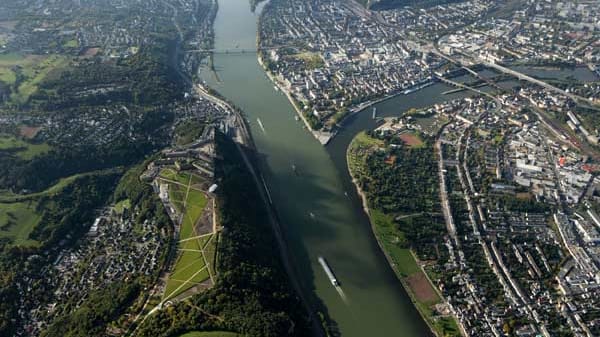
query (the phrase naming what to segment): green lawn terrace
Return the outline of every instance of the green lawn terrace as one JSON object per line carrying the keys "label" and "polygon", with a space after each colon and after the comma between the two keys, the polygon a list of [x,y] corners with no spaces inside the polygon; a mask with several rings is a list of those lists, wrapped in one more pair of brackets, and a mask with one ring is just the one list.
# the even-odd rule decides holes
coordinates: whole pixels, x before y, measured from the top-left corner
{"label": "green lawn terrace", "polygon": [[215,201],[207,190],[211,182],[206,178],[193,169],[183,171],[181,165],[161,166],[153,183],[175,226],[176,255],[171,264],[168,275],[164,279],[164,288],[162,302],[181,300],[213,285],[216,277],[216,254],[219,237],[214,208]]}
{"label": "green lawn terrace", "polygon": [[152,185],[166,209],[174,225],[174,235],[173,240],[176,252],[167,264],[167,272],[161,279],[162,295],[159,306],[167,302],[180,301],[213,285],[216,278],[216,262],[219,237],[219,228],[216,222],[215,209],[215,200],[210,192],[214,182],[214,128],[206,128],[202,135],[192,143],[163,150],[155,160],[150,163],[140,178]]}

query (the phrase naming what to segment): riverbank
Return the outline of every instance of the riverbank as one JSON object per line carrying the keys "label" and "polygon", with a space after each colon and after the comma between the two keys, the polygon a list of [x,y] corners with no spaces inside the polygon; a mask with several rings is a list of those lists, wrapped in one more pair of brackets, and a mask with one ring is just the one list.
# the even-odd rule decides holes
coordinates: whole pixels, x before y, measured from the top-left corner
{"label": "riverbank", "polygon": [[[260,52],[259,51],[257,58],[260,65],[271,82],[285,95],[297,114],[303,122],[307,130],[323,145],[327,145],[337,134],[337,129],[330,132],[315,130],[310,124],[304,115],[304,114],[293,97],[289,89],[270,72],[265,65]],[[357,105],[348,109],[349,113],[342,117],[342,119],[336,123],[338,128],[342,128],[346,120],[350,117],[363,111],[372,106],[394,98],[401,95],[406,95],[420,90],[434,84],[433,80],[432,82],[428,82],[416,88],[399,91],[398,92],[360,103]]]}
{"label": "riverbank", "polygon": [[[356,337],[369,336],[385,336],[391,333],[400,333],[405,337],[417,337],[432,336],[428,328],[394,275],[372,235],[364,212],[350,200],[357,198],[349,187],[345,187],[346,170],[338,170],[326,147],[315,141],[315,137],[306,131],[303,124],[294,119],[297,113],[286,97],[274,89],[274,85],[258,62],[256,53],[214,54],[214,65],[219,73],[220,83],[215,80],[207,66],[200,75],[207,86],[217,91],[229,101],[244,111],[256,148],[253,158],[260,170],[259,181],[270,190],[272,206],[276,213],[296,272],[296,276],[313,308],[329,318],[325,324],[332,336]],[[219,1],[220,6],[215,25],[215,50],[230,50],[236,46],[246,50],[255,49],[257,44],[256,21],[268,4],[261,3],[253,15],[247,0]],[[318,262],[318,256],[324,256],[340,281],[348,301],[344,301],[326,276]],[[267,54],[263,56],[264,63],[268,66]],[[263,132],[257,119],[268,132]]]}
{"label": "riverbank", "polygon": [[[269,79],[276,87],[280,91],[285,95],[297,114],[303,122],[307,130],[323,145],[327,145],[337,134],[337,129],[330,132],[315,130],[311,125],[293,97],[289,89],[270,72],[265,65],[260,52],[259,51],[257,58],[259,64]],[[423,89],[434,84],[434,81],[430,81],[414,88],[411,88],[390,94],[384,95],[381,97],[363,102],[349,108],[348,113],[341,118],[336,124],[337,128],[342,128],[343,128],[345,121],[349,119],[352,116],[359,113],[372,106],[394,98],[401,95],[407,95]],[[257,43],[259,46],[259,42],[257,39]]]}
{"label": "riverbank", "polygon": [[301,110],[298,106],[296,101],[293,98],[290,91],[281,83],[276,78],[266,67],[262,58],[262,54],[259,52],[257,57],[259,65],[261,66],[267,76],[271,81],[279,90],[285,94],[287,98],[290,103],[294,108],[297,114],[301,119],[305,125],[306,129],[323,145],[327,145],[331,139],[335,136],[335,132],[326,132],[315,130],[313,129]]}
{"label": "riverbank", "polygon": [[[384,241],[384,237],[390,235],[389,228],[395,226],[390,217],[377,210],[373,210],[369,208],[367,195],[359,183],[355,165],[355,159],[352,158],[351,153],[359,137],[364,137],[363,132],[354,138],[348,147],[346,153],[347,169],[357,193],[360,197],[363,209],[368,217],[372,232],[379,247],[396,276],[409,296],[413,304],[433,334],[439,337],[447,336],[447,328],[431,308],[433,306],[441,306],[449,308],[447,303],[423,267],[422,263],[411,249],[397,247],[393,253]],[[460,336],[464,334],[455,316],[445,316],[451,318],[451,329],[457,332],[454,336]],[[429,297],[427,287],[435,292],[435,297],[429,290]]]}
{"label": "riverbank", "polygon": [[[306,310],[313,330],[316,336],[325,337],[327,333],[323,325],[322,319],[317,319],[317,317],[323,317],[324,313],[314,308],[305,291],[304,286],[300,283],[297,271],[289,249],[284,238],[285,234],[276,211],[270,201],[269,193],[265,184],[258,178],[263,176],[260,170],[255,153],[256,147],[245,118],[242,115],[241,110],[234,106],[213,89],[212,93],[199,84],[197,85],[198,93],[204,98],[212,101],[233,113],[235,117],[234,123],[237,127],[236,136],[233,137],[234,143],[248,171],[253,178],[257,190],[267,212],[272,231],[277,242],[282,262],[291,284]],[[329,320],[329,317],[324,317],[325,320]],[[247,153],[247,148],[251,153]]]}

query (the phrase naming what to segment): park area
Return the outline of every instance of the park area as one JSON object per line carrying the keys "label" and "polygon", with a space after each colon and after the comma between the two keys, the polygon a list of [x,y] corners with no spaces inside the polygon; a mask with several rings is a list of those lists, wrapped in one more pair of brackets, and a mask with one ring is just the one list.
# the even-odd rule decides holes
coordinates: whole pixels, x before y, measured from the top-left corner
{"label": "park area", "polygon": [[218,241],[218,234],[213,223],[213,208],[212,201],[198,186],[202,184],[203,179],[192,173],[181,173],[169,168],[163,168],[158,179],[160,184],[168,187],[168,202],[175,210],[180,223],[177,247],[177,256],[167,280],[162,301],[170,300],[187,292],[192,293],[209,287],[214,283],[215,271],[216,250]]}
{"label": "park area", "polygon": [[[448,332],[458,333],[457,323],[452,317],[437,309],[446,307],[444,301],[430,280],[427,267],[429,261],[419,259],[416,254],[420,251],[426,257],[427,240],[419,241],[425,246],[420,247],[415,245],[415,239],[422,236],[424,225],[433,227],[437,220],[428,214],[436,211],[428,209],[427,204],[435,205],[438,196],[435,189],[420,189],[416,183],[436,186],[433,182],[426,179],[432,172],[430,157],[431,149],[426,148],[426,144],[417,132],[406,131],[397,135],[406,145],[401,147],[387,147],[384,141],[362,132],[354,138],[347,151],[348,167],[354,182],[363,197],[375,236],[393,269],[417,308],[430,326],[441,336]],[[385,189],[388,184],[392,186],[401,186],[402,188]]]}

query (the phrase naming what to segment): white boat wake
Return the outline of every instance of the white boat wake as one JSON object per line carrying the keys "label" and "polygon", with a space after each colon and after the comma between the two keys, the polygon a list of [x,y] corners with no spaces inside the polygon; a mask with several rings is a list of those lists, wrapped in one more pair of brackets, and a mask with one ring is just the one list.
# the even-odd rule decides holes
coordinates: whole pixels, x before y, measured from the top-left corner
{"label": "white boat wake", "polygon": [[336,286],[334,287],[340,296],[343,302],[348,306],[350,305],[348,297],[346,295],[343,290],[340,286]]}
{"label": "white boat wake", "polygon": [[266,131],[263,125],[261,120],[259,119],[261,118],[257,118],[257,121],[260,127],[264,134],[266,134]]}

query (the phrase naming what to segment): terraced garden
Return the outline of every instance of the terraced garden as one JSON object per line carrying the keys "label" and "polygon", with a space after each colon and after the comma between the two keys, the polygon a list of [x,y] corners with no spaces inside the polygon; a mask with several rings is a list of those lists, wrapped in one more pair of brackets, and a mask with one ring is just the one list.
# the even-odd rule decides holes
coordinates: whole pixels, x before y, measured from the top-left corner
{"label": "terraced garden", "polygon": [[168,279],[163,296],[163,301],[171,299],[178,296],[194,287],[199,286],[199,289],[212,285],[214,281],[215,272],[214,268],[218,235],[210,222],[212,218],[206,212],[211,211],[211,206],[207,207],[209,200],[205,193],[194,186],[201,182],[201,178],[191,173],[179,173],[172,169],[163,169],[160,174],[159,181],[168,185],[169,201],[180,216],[178,255]]}

